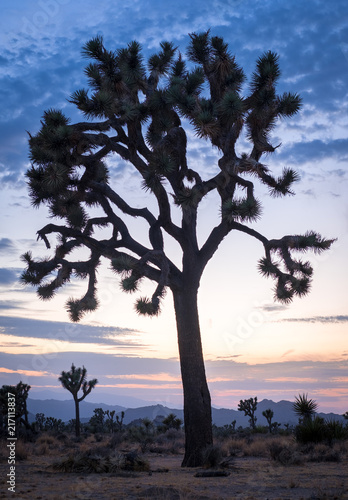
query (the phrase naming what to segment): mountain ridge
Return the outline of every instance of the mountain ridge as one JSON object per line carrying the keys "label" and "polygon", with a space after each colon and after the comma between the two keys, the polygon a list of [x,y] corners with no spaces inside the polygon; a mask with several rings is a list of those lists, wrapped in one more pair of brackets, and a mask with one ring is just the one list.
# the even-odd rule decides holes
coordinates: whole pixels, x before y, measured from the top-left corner
{"label": "mountain ridge", "polygon": [[[135,420],[146,418],[153,420],[159,416],[166,416],[173,413],[183,421],[183,409],[170,408],[161,404],[152,404],[135,408],[129,408],[122,406],[82,401],[80,404],[80,415],[81,421],[87,421],[93,416],[95,408],[100,408],[111,411],[115,410],[116,415],[124,411],[124,424],[128,424]],[[30,415],[30,421],[34,421],[36,413],[43,413],[47,417],[54,417],[63,421],[67,422],[75,417],[74,399],[68,400],[62,400],[48,399],[41,400],[28,398],[27,405],[28,411]],[[274,417],[273,421],[282,424],[296,425],[298,422],[298,418],[292,409],[293,403],[289,401],[283,400],[279,402],[275,402],[271,400],[265,399],[258,403],[256,414],[257,420],[257,425],[267,425],[266,417],[263,417],[262,412],[267,409],[271,409],[274,413]],[[248,427],[249,423],[249,417],[244,416],[244,412],[232,409],[212,407],[212,416],[213,424],[219,427],[230,424],[235,420],[237,429],[239,426]],[[344,421],[343,416],[335,413],[326,413],[318,412],[317,415],[326,419]]]}

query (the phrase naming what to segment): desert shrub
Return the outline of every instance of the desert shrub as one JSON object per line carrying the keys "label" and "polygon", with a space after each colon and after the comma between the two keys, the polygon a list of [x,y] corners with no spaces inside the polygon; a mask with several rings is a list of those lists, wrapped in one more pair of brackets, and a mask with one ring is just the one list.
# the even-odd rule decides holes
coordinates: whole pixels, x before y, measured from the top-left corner
{"label": "desert shrub", "polygon": [[38,456],[48,455],[55,454],[62,446],[59,440],[55,437],[49,433],[45,432],[38,437],[35,444],[34,449],[34,454]]}
{"label": "desert shrub", "polygon": [[55,436],[58,441],[63,442],[67,442],[68,440],[68,435],[64,433],[60,433]]}
{"label": "desert shrub", "polygon": [[269,452],[269,444],[267,439],[263,438],[256,438],[255,440],[249,441],[246,442],[243,448],[243,454],[246,456],[260,457],[264,457],[268,456]]}
{"label": "desert shrub", "polygon": [[243,449],[245,445],[245,441],[243,439],[235,437],[223,442],[222,446],[225,451],[226,455],[232,456],[236,456],[243,455]]}
{"label": "desert shrub", "polygon": [[203,452],[203,465],[208,468],[217,467],[220,463],[222,459],[223,455],[221,447],[218,445],[211,445],[207,447],[206,447],[204,451]]}
{"label": "desert shrub", "polygon": [[341,440],[348,439],[348,431],[347,427],[343,425],[344,424],[336,420],[327,420],[325,423],[326,432],[327,434],[327,438],[331,441]]}
{"label": "desert shrub", "polygon": [[61,472],[72,473],[109,473],[116,472],[120,470],[131,471],[149,471],[149,463],[141,457],[135,452],[125,454],[117,453],[110,456],[101,456],[98,454],[86,453],[82,453],[75,455],[71,455],[66,459],[53,464],[53,469]]}
{"label": "desert shrub", "polygon": [[28,458],[28,445],[21,440],[17,440],[16,445],[16,459],[19,460],[24,460]]}
{"label": "desert shrub", "polygon": [[260,425],[258,425],[251,431],[255,434],[267,434],[269,431],[268,427]]}
{"label": "desert shrub", "polygon": [[225,439],[230,437],[236,432],[233,425],[227,424],[226,425],[219,427],[215,425],[213,425],[213,435],[214,439]]}
{"label": "desert shrub", "polygon": [[126,434],[123,430],[112,434],[112,436],[109,440],[108,445],[111,449],[113,449],[117,447],[124,441]]}
{"label": "desert shrub", "polygon": [[24,442],[35,442],[37,434],[36,433],[32,428],[27,428],[19,427],[17,430],[17,438],[22,440]]}
{"label": "desert shrub", "polygon": [[170,429],[163,434],[155,435],[153,442],[149,444],[148,450],[152,453],[156,453],[177,454],[181,452],[184,447],[184,434],[182,430]]}
{"label": "desert shrub", "polygon": [[163,434],[162,435],[166,441],[175,441],[179,439],[184,439],[184,432],[180,429],[170,428]]}
{"label": "desert shrub", "polygon": [[341,422],[334,420],[325,421],[319,417],[315,417],[313,420],[307,419],[295,428],[295,436],[297,441],[302,444],[311,443],[317,443],[326,442],[331,443],[338,440],[343,440],[348,438],[348,432],[346,427]]}
{"label": "desert shrub", "polygon": [[328,435],[325,426],[324,418],[323,420],[321,417],[316,417],[313,419],[306,419],[300,424],[295,428],[295,435],[297,442],[304,444],[309,443],[318,443],[324,441]]}
{"label": "desert shrub", "polygon": [[283,443],[279,441],[275,441],[270,444],[269,448],[269,452],[272,459],[273,460],[283,465],[297,465],[303,463],[303,457],[299,454],[295,448],[286,443]]}
{"label": "desert shrub", "polygon": [[45,433],[43,434],[41,434],[36,441],[37,446],[38,445],[45,444],[48,446],[55,446],[58,444],[57,441],[56,437],[52,436],[51,434]]}
{"label": "desert shrub", "polygon": [[134,442],[139,443],[142,453],[145,453],[149,446],[154,443],[155,431],[153,427],[147,426],[136,426],[128,428],[127,436],[125,436],[127,440]]}
{"label": "desert shrub", "polygon": [[311,450],[308,455],[307,460],[311,462],[339,462],[341,459],[340,453],[338,449],[333,449],[332,447],[322,443],[313,446]]}

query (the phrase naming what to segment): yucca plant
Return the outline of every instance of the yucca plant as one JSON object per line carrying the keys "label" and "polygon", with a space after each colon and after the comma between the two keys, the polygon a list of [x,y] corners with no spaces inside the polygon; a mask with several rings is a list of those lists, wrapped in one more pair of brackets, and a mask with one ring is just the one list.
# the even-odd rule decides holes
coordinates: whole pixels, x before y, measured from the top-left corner
{"label": "yucca plant", "polygon": [[318,405],[313,399],[309,399],[307,394],[301,394],[295,398],[295,402],[293,404],[293,410],[302,422],[312,420],[312,418],[316,412]]}
{"label": "yucca plant", "polygon": [[328,438],[328,434],[326,426],[323,418],[316,416],[318,417],[312,418],[307,418],[300,423],[295,429],[295,436],[297,441],[302,444],[313,443],[318,443],[323,441]]}

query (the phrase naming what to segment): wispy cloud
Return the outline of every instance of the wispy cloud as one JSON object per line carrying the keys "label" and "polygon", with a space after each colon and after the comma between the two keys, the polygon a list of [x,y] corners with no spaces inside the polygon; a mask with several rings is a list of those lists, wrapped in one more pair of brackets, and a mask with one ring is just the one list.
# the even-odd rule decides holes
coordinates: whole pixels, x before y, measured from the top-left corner
{"label": "wispy cloud", "polygon": [[18,270],[11,269],[7,268],[0,268],[0,285],[6,284],[4,285],[6,285],[14,283],[18,281]]}
{"label": "wispy cloud", "polygon": [[[0,316],[0,327],[3,334],[22,338],[27,337],[39,339],[45,339],[48,341],[58,341],[83,344],[85,343],[102,344],[112,346],[127,346],[134,345],[145,346],[135,338],[136,331],[128,328],[111,327],[95,326],[60,322],[42,321],[33,319],[17,318],[6,316]],[[49,347],[49,342],[46,346]]]}
{"label": "wispy cloud", "polygon": [[278,321],[283,322],[297,322],[318,323],[343,323],[348,322],[348,315],[338,315],[336,316],[317,316],[313,317],[293,318],[286,318]]}
{"label": "wispy cloud", "polygon": [[14,250],[15,248],[15,246],[14,241],[8,238],[1,238],[0,241],[0,252],[9,252]]}

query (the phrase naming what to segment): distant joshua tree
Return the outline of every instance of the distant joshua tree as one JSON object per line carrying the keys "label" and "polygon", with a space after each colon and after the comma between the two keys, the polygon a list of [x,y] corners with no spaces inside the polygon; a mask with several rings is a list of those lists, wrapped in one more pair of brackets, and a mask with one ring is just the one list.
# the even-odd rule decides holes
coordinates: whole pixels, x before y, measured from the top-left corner
{"label": "distant joshua tree", "polygon": [[240,400],[240,402],[238,405],[238,410],[240,411],[244,411],[245,416],[249,416],[249,422],[252,429],[255,429],[256,425],[257,418],[255,414],[257,407],[257,397],[253,398],[252,398],[244,400]]}
{"label": "distant joshua tree", "polygon": [[318,405],[313,399],[308,399],[308,394],[304,394],[294,398],[296,399],[293,405],[293,410],[298,417],[299,417],[300,421],[305,421],[312,420],[312,418],[316,412]]}
{"label": "distant joshua tree", "polygon": [[268,424],[270,433],[271,433],[273,428],[272,421],[274,414],[274,413],[271,409],[267,409],[263,411],[262,414],[266,419]]}
{"label": "distant joshua tree", "polygon": [[179,430],[182,424],[183,423],[181,419],[177,418],[177,417],[175,414],[171,413],[163,420],[163,424],[167,430],[173,428]]}
{"label": "distant joshua tree", "polygon": [[35,419],[35,423],[36,423],[38,429],[41,431],[44,429],[45,421],[46,423],[46,418],[44,414],[45,413],[36,413]]}
{"label": "distant joshua tree", "polygon": [[[64,388],[68,390],[73,396],[75,404],[76,420],[75,425],[75,429],[76,437],[80,437],[80,426],[79,407],[79,403],[88,395],[98,382],[98,380],[94,379],[88,382],[87,382],[86,378],[87,372],[86,367],[76,368],[73,363],[69,372],[62,371],[61,376],[58,378]],[[82,388],[82,396],[78,398],[78,393]]]}
{"label": "distant joshua tree", "polygon": [[4,385],[0,388],[0,416],[1,426],[5,426],[7,422],[8,406],[8,395],[11,394],[15,397],[15,403],[14,410],[15,408],[14,418],[16,421],[16,425],[19,426],[23,424],[27,429],[30,427],[28,420],[27,400],[29,392],[31,386],[20,381],[16,386]]}

